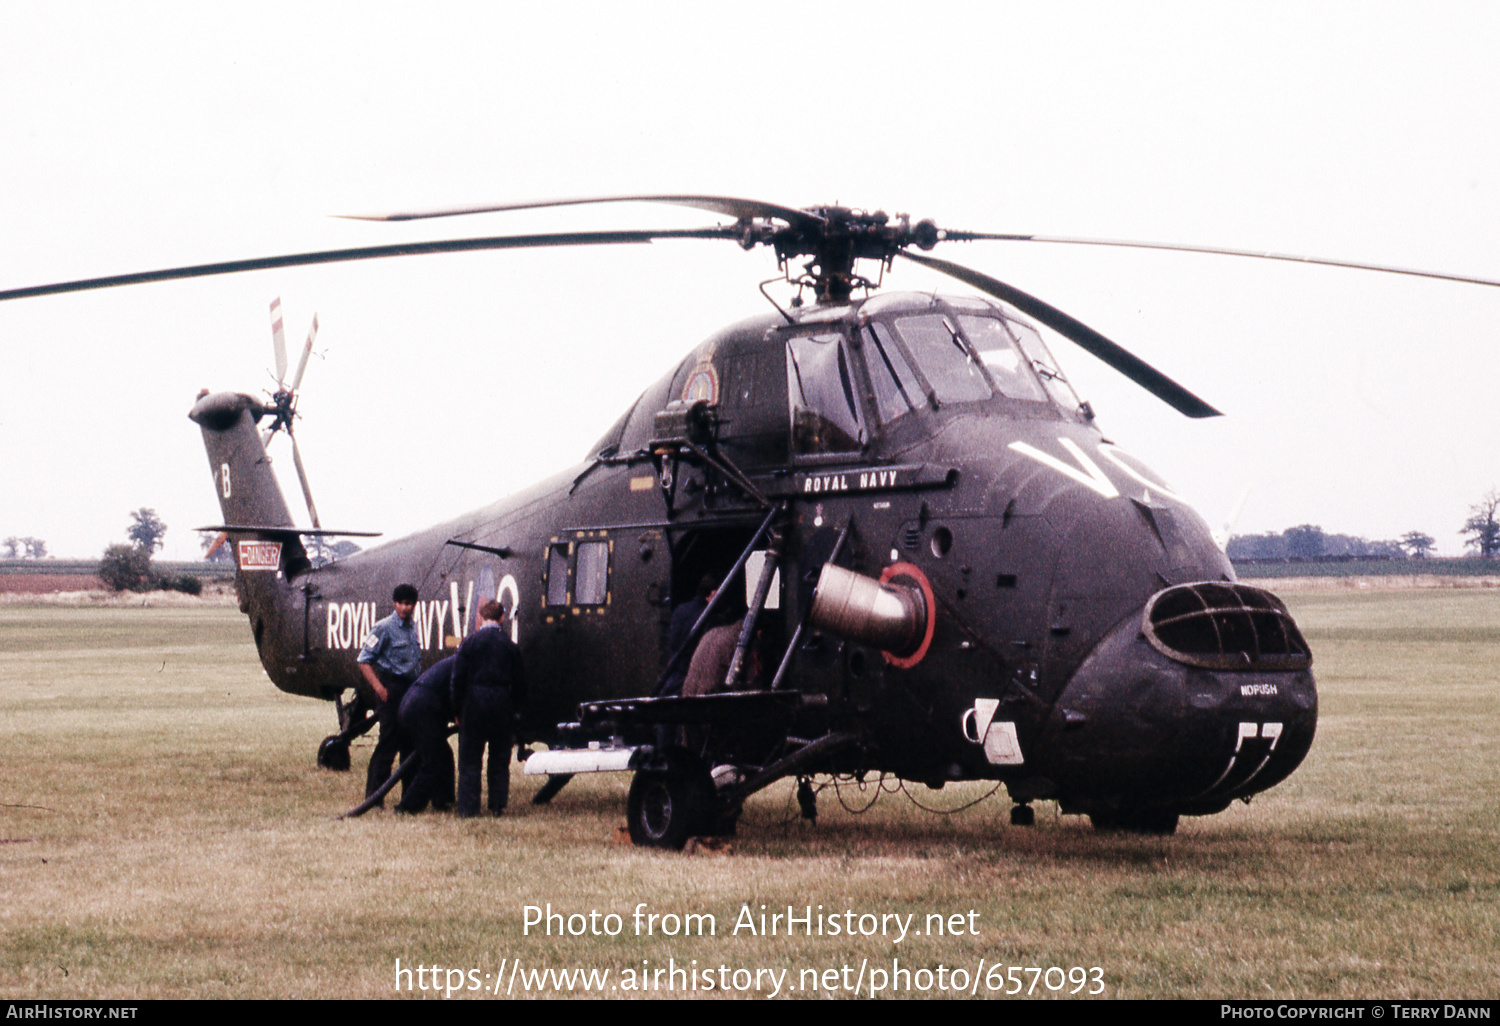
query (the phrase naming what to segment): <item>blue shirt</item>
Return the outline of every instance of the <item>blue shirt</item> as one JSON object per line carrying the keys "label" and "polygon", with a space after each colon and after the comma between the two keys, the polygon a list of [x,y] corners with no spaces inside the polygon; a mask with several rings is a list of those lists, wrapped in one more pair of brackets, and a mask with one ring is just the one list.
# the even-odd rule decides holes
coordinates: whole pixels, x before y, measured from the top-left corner
{"label": "blue shirt", "polygon": [[403,621],[395,612],[374,624],[370,634],[365,638],[357,659],[359,663],[372,664],[377,671],[410,681],[420,673],[421,651],[414,620]]}

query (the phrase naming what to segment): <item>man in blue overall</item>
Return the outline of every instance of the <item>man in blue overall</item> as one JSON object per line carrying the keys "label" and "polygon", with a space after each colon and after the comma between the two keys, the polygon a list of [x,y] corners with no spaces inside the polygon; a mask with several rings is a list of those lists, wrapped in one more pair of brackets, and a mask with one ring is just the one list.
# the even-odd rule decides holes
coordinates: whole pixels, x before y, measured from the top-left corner
{"label": "man in blue overall", "polygon": [[499,816],[507,806],[511,752],[513,746],[515,714],[525,701],[525,684],[520,649],[500,626],[505,614],[500,602],[489,600],[480,607],[481,627],[462,641],[457,653],[452,676],[452,707],[459,724],[457,810],[460,817],[473,817],[479,813],[481,764],[486,743],[490,749],[487,775],[489,812]]}
{"label": "man in blue overall", "polygon": [[365,682],[377,701],[376,709],[379,737],[368,766],[366,797],[374,793],[389,778],[397,753],[403,759],[413,751],[413,745],[399,728],[398,716],[401,699],[420,671],[420,645],[413,617],[418,592],[412,584],[401,584],[394,589],[392,598],[395,611],[389,616],[377,622],[364,640],[357,662]]}

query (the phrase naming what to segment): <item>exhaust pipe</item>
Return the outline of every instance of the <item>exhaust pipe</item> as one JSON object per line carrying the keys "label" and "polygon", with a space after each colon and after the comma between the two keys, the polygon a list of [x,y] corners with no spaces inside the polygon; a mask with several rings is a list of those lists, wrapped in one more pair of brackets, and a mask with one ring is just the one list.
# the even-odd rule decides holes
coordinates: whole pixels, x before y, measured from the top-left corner
{"label": "exhaust pipe", "polygon": [[922,646],[930,613],[922,590],[902,584],[885,583],[829,563],[824,565],[813,597],[809,621],[815,627],[899,657],[910,656]]}

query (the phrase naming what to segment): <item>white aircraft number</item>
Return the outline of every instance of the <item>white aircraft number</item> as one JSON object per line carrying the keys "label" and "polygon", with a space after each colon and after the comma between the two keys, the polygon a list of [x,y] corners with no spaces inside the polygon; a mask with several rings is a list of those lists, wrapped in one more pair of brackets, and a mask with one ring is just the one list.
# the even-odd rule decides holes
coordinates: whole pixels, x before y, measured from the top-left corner
{"label": "white aircraft number", "polygon": [[[1059,437],[1058,442],[1075,463],[1070,464],[1025,442],[1018,441],[1010,443],[1009,448],[1089,488],[1105,498],[1114,498],[1121,495],[1120,489],[1080,445],[1071,438]],[[1150,480],[1123,458],[1126,454],[1112,443],[1100,442],[1096,447],[1097,454],[1132,481],[1155,493],[1177,502],[1186,504],[1186,500],[1162,484]]]}

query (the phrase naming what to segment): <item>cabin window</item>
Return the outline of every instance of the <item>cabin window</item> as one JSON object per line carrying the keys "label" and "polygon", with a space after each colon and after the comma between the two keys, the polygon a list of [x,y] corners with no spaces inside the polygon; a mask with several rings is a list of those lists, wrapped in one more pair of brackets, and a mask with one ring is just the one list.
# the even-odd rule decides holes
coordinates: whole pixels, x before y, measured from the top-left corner
{"label": "cabin window", "polygon": [[548,554],[546,599],[549,606],[560,606],[568,604],[568,594],[569,544],[555,544],[550,546]]}
{"label": "cabin window", "polygon": [[1035,328],[1025,323],[1010,321],[1011,326],[1022,349],[1041,378],[1047,391],[1055,402],[1069,412],[1076,411],[1081,404],[1076,394],[1072,389]]}
{"label": "cabin window", "polygon": [[866,333],[870,343],[865,350],[866,362],[881,423],[888,423],[916,408],[925,398],[922,386],[885,326],[879,323],[870,325]]}
{"label": "cabin window", "polygon": [[575,582],[575,603],[581,605],[603,605],[607,600],[608,584],[609,543],[605,541],[580,542],[577,547]]}
{"label": "cabin window", "polygon": [[856,397],[850,362],[841,334],[826,333],[793,337],[787,341],[787,373],[793,449],[798,454],[849,452],[861,449],[867,440],[865,424]]}
{"label": "cabin window", "polygon": [[919,369],[930,384],[939,403],[951,403],[977,401],[991,398],[992,392],[977,361],[946,318],[936,313],[896,319],[895,324],[897,332],[917,363]]}
{"label": "cabin window", "polygon": [[1028,368],[1027,362],[1002,323],[995,318],[959,315],[958,320],[963,331],[976,350],[999,390],[1008,398],[1038,401],[1045,401],[1046,397],[1037,381]]}

